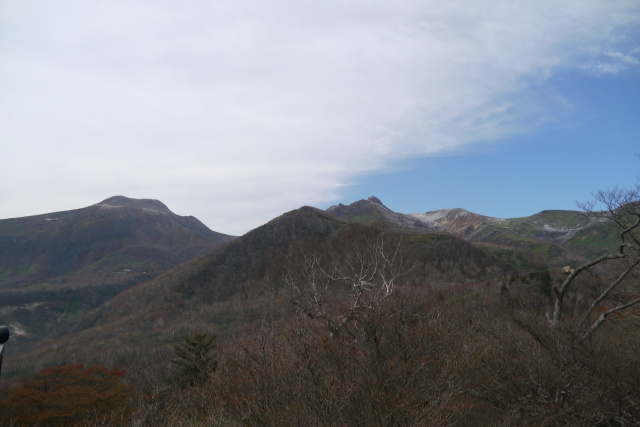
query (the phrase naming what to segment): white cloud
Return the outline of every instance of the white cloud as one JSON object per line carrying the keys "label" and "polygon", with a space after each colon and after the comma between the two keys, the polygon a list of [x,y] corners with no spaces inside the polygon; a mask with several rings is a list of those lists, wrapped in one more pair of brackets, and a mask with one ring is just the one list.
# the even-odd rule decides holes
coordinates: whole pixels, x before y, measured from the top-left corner
{"label": "white cloud", "polygon": [[630,49],[629,53],[613,52],[603,52],[590,62],[584,65],[584,69],[591,73],[598,75],[605,75],[618,74],[636,67],[640,64],[640,61],[637,56],[640,52],[640,48]]}
{"label": "white cloud", "polygon": [[285,211],[306,204],[318,204],[338,197],[341,188],[360,175],[388,168],[396,159],[439,153],[522,130],[545,117],[541,110],[559,106],[544,104],[531,91],[557,72],[582,69],[601,74],[616,73],[638,65],[637,54],[623,37],[638,29],[639,11],[634,1],[445,1],[277,1],[233,0],[212,2],[120,1],[89,3],[80,1],[0,2],[0,149],[6,164],[0,170],[0,218],[40,213],[45,209],[68,209],[92,203],[115,194],[161,199],[178,213],[195,215],[215,230],[236,234],[246,231]]}

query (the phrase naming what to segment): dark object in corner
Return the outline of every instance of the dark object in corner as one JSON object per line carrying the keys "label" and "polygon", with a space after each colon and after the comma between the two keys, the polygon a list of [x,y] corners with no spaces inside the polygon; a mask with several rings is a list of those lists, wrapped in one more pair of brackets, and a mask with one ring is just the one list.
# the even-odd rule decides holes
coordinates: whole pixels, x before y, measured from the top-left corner
{"label": "dark object in corner", "polygon": [[0,374],[1,374],[4,345],[9,339],[11,334],[9,328],[5,326],[0,326]]}

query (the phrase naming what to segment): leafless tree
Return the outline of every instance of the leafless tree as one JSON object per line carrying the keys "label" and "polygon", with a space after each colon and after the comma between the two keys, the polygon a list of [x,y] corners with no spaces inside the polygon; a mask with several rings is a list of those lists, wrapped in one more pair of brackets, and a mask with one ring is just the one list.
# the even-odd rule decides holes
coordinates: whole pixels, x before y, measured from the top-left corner
{"label": "leafless tree", "polygon": [[[640,302],[640,295],[634,290],[637,280],[632,280],[634,271],[640,264],[640,182],[632,189],[624,189],[616,188],[598,191],[594,196],[594,201],[578,205],[596,218],[614,224],[619,230],[619,241],[616,250],[596,258],[572,270],[560,286],[554,288],[554,295],[555,299],[553,309],[548,315],[548,321],[555,330],[559,327],[565,303],[565,297],[570,289],[575,288],[576,280],[581,274],[603,263],[618,260],[622,262],[622,266],[607,285],[595,295],[581,317],[581,325],[580,340],[587,339],[602,325],[611,314],[618,313],[635,305]],[[624,288],[626,292],[623,298],[611,298],[615,290],[619,294]],[[593,316],[595,312],[601,313],[594,320]]]}
{"label": "leafless tree", "polygon": [[320,244],[308,244],[295,247],[286,256],[283,275],[288,299],[306,316],[324,321],[333,334],[339,334],[345,325],[354,320],[359,312],[377,310],[382,301],[396,292],[399,279],[410,270],[404,266],[403,249],[404,243],[402,236],[383,230],[370,230],[360,228],[342,233],[336,237]]}

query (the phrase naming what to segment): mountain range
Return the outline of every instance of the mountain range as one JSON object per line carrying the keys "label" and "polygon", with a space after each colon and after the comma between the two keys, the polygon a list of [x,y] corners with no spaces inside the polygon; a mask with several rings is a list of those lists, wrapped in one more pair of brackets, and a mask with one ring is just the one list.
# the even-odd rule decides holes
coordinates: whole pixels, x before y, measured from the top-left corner
{"label": "mountain range", "polygon": [[559,256],[572,257],[580,256],[587,257],[596,256],[616,246],[617,235],[612,227],[600,218],[580,211],[554,210],[546,210],[528,217],[506,219],[494,218],[481,215],[459,208],[409,214],[397,213],[387,208],[376,196],[347,205],[340,204],[330,207],[327,212],[340,217],[363,223],[384,223],[396,228],[415,233],[443,233],[452,235],[474,243],[505,247],[515,250],[524,250],[551,258]]}
{"label": "mountain range", "polygon": [[238,238],[211,231],[195,218],[176,216],[160,201],[117,196],[83,209],[0,221],[0,323],[12,326],[19,354],[13,362],[49,358],[76,360],[89,348],[100,350],[117,347],[160,346],[176,341],[194,329],[234,335],[255,327],[265,317],[287,316],[292,310],[282,289],[281,268],[287,258],[308,248],[329,244],[328,250],[340,250],[341,242],[374,229],[400,235],[406,243],[405,257],[412,270],[404,278],[405,286],[507,286],[517,277],[539,270],[552,270],[581,262],[610,248],[617,236],[606,223],[577,211],[544,211],[530,217],[510,219],[491,218],[456,208],[418,214],[395,213],[374,197],[347,205],[338,204],[324,211],[306,206],[282,215]]}

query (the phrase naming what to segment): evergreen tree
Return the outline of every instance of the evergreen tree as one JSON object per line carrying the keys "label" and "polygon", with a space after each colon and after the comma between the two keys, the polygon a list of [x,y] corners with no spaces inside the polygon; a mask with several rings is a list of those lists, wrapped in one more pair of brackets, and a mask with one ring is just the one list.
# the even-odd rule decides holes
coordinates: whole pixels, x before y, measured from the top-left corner
{"label": "evergreen tree", "polygon": [[213,351],[216,345],[215,341],[218,336],[214,334],[196,333],[193,336],[185,338],[183,342],[174,346],[174,358],[172,362],[175,366],[174,378],[177,384],[181,387],[190,387],[200,385],[217,369],[218,363],[216,358],[217,356]]}

